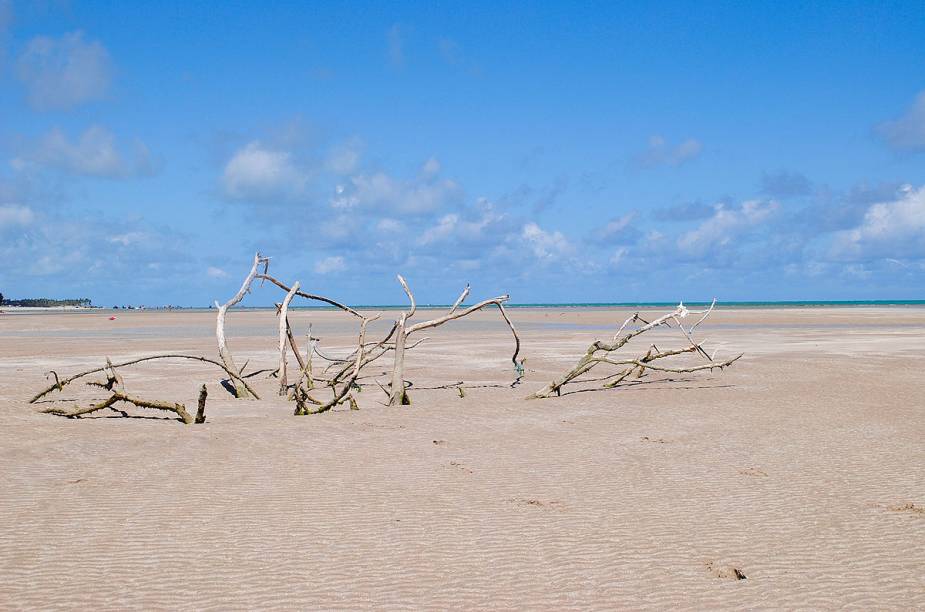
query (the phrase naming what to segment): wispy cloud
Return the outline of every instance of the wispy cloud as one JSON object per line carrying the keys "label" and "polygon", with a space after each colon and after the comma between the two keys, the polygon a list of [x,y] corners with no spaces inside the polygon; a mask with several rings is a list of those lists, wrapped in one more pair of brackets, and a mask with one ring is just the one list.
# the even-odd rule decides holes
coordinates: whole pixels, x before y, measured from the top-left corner
{"label": "wispy cloud", "polygon": [[925,151],[925,91],[921,91],[910,107],[903,115],[894,120],[884,122],[877,126],[876,131],[886,144],[894,150],[900,152],[920,152]]}
{"label": "wispy cloud", "polygon": [[90,126],[73,142],[61,129],[53,129],[37,142],[26,147],[24,152],[11,162],[14,168],[21,170],[36,168],[50,169],[77,176],[84,176],[110,178],[122,178],[154,174],[160,165],[152,157],[145,144],[136,140],[128,151],[118,146],[114,135],[106,128],[99,126]]}
{"label": "wispy cloud", "polygon": [[677,144],[670,144],[662,135],[654,135],[650,137],[647,149],[638,156],[637,160],[639,164],[646,167],[664,166],[672,166],[677,167],[697,158],[700,154],[703,147],[699,140],[689,138]]}
{"label": "wispy cloud", "polygon": [[16,74],[26,87],[28,101],[36,110],[58,110],[67,109],[82,103],[103,98],[109,87],[113,70],[112,61],[106,48],[99,41],[86,41],[82,32],[76,31],[57,38],[46,36],[38,36],[29,41],[16,63]]}
{"label": "wispy cloud", "polygon": [[316,262],[313,269],[318,274],[324,275],[343,271],[347,269],[347,265],[343,256],[330,256]]}

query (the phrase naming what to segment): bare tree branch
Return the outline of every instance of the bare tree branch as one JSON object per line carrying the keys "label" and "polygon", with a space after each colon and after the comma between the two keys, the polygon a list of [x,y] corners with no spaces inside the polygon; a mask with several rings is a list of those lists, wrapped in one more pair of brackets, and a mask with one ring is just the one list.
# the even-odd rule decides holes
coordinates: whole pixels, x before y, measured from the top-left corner
{"label": "bare tree branch", "polygon": [[[528,399],[548,397],[553,394],[559,395],[563,386],[578,382],[592,382],[588,380],[581,381],[580,377],[598,365],[603,364],[621,367],[620,371],[605,377],[604,388],[614,388],[635,372],[637,378],[644,375],[647,370],[677,373],[684,373],[726,368],[739,359],[742,355],[718,362],[706,353],[700,342],[694,340],[692,333],[712,312],[716,303],[715,298],[710,307],[702,311],[691,311],[681,303],[675,310],[648,322],[635,313],[622,324],[610,342],[596,341],[589,346],[584,356],[568,371],[528,397]],[[679,349],[660,350],[653,345],[642,357],[615,359],[609,356],[623,347],[634,338],[660,326],[672,327],[671,321],[675,322],[689,344]],[[692,352],[696,352],[705,358],[709,363],[696,366],[675,368],[658,365],[653,365],[653,361]],[[688,329],[684,328],[682,319],[692,314],[701,314],[701,318]],[[625,329],[632,323],[640,320],[643,325],[621,336]]]}
{"label": "bare tree branch", "polygon": [[134,359],[113,365],[96,368],[79,373],[57,381],[35,395],[28,403],[34,403],[46,395],[56,390],[62,390],[64,386],[87,375],[105,371],[109,367],[124,367],[148,361],[162,359],[184,359],[200,361],[214,365],[222,369],[232,380],[240,383],[254,398],[259,399],[257,394],[238,373],[231,371],[221,362],[204,357],[180,354],[163,354]]}
{"label": "bare tree branch", "polygon": [[[240,374],[240,370],[236,366],[231,353],[227,346],[224,329],[225,319],[227,310],[240,302],[250,290],[251,284],[257,275],[260,264],[264,265],[265,272],[269,263],[269,258],[262,257],[258,251],[255,255],[252,267],[239,290],[229,301],[222,305],[215,302],[218,312],[216,322],[216,335],[220,359],[227,370]],[[236,397],[241,398],[251,397],[247,387],[240,383],[238,379],[233,380]]]}

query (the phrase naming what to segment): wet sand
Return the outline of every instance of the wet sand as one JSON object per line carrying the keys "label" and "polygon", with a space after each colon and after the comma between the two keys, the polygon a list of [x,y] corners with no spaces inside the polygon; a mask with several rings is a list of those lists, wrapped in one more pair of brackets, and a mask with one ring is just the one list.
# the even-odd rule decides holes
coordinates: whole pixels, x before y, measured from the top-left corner
{"label": "wet sand", "polygon": [[[720,310],[701,328],[710,348],[747,355],[724,373],[654,377],[620,390],[575,392],[547,400],[522,399],[575,361],[593,339],[608,337],[629,312],[615,309],[515,309],[510,312],[522,335],[527,371],[523,384],[512,390],[511,341],[494,312],[436,329],[407,359],[413,406],[387,409],[374,385],[359,393],[360,410],[294,418],[291,404],[276,396],[276,379],[253,377],[261,401],[235,400],[219,385],[217,371],[197,364],[159,362],[122,371],[132,393],[194,405],[200,383],[208,383],[207,423],[191,427],[147,411],[74,420],[40,414],[28,401],[51,368],[64,375],[113,360],[170,351],[215,356],[213,312],[116,312],[63,312],[0,314],[0,608],[144,609],[359,608],[499,609],[786,608],[923,609],[925,597],[925,308],[858,308]],[[276,320],[270,311],[231,311],[226,332],[239,365],[249,359],[248,370],[276,367]],[[355,325],[338,313],[298,310],[291,317],[300,340],[311,322],[324,350],[337,354],[354,342]],[[502,387],[470,389],[463,399],[453,390],[421,389],[457,381]],[[101,395],[76,384],[61,396],[83,400]],[[667,330],[652,337],[659,344],[675,337]]]}

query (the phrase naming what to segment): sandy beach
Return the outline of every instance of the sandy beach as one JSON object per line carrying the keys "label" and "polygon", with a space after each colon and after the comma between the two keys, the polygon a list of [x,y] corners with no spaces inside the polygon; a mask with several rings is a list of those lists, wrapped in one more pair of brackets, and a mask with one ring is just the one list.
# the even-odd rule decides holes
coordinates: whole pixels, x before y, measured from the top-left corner
{"label": "sandy beach", "polygon": [[[0,606],[4,609],[223,609],[285,608],[544,609],[784,608],[923,609],[925,601],[925,307],[719,309],[700,334],[722,355],[746,354],[725,373],[652,377],[625,388],[571,392],[557,398],[527,401],[523,398],[574,362],[593,339],[609,337],[629,313],[623,309],[513,309],[510,313],[523,338],[527,377],[513,390],[510,334],[494,312],[484,312],[425,334],[430,338],[407,355],[413,405],[389,409],[375,386],[359,394],[359,408],[297,418],[265,374],[251,378],[262,400],[237,400],[221,387],[217,370],[187,363],[157,362],[122,371],[132,393],[194,405],[202,382],[210,389],[206,424],[186,426],[155,411],[130,411],[145,418],[123,418],[111,411],[76,420],[41,414],[28,401],[52,369],[64,375],[114,360],[171,351],[215,356],[214,312],[116,312],[29,312],[0,314],[0,464]],[[275,367],[277,321],[271,310],[230,312],[227,337],[238,361],[252,370]],[[297,336],[303,338],[310,321],[323,349],[342,354],[355,340],[355,323],[338,312],[297,310],[290,314]],[[423,389],[456,381],[497,387],[471,388],[462,399],[455,390]],[[101,395],[76,384],[61,396],[83,400]]]}

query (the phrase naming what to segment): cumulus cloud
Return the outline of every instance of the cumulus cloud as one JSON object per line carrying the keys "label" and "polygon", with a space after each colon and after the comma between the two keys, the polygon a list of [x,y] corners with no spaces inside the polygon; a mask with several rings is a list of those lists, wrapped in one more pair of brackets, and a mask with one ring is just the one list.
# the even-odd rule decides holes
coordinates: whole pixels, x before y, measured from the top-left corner
{"label": "cumulus cloud", "polygon": [[925,151],[925,91],[919,93],[910,108],[901,116],[894,120],[884,122],[877,126],[876,131],[889,147],[899,152],[920,152]]}
{"label": "cumulus cloud", "polygon": [[477,203],[475,211],[463,210],[447,214],[439,218],[435,224],[427,228],[422,234],[418,241],[420,246],[453,244],[459,247],[464,247],[468,245],[478,247],[490,242],[500,242],[504,233],[509,227],[507,216],[495,210],[494,206],[484,198]]}
{"label": "cumulus cloud", "polygon": [[363,208],[384,213],[393,212],[416,215],[434,212],[445,206],[459,203],[462,198],[462,190],[456,182],[448,179],[440,179],[434,174],[440,167],[435,160],[428,160],[419,178],[411,180],[399,180],[384,172],[352,175],[347,181],[336,186],[335,195],[331,202],[331,206],[336,209],[346,209]]}
{"label": "cumulus cloud", "polygon": [[536,258],[542,261],[551,261],[558,260],[565,256],[569,255],[573,252],[573,248],[563,233],[557,230],[551,232],[544,230],[534,222],[529,222],[522,228],[521,237],[524,243],[529,247]]}
{"label": "cumulus cloud", "polygon": [[892,258],[897,260],[925,257],[925,187],[915,189],[910,186],[904,186],[896,199],[874,204],[869,207],[860,225],[852,229],[840,232],[836,236],[833,246],[833,254],[839,258],[861,259],[872,258]]}
{"label": "cumulus cloud", "polygon": [[320,260],[315,263],[314,268],[315,273],[324,275],[325,274],[340,272],[346,270],[347,268],[346,262],[342,256],[331,256]]}
{"label": "cumulus cloud", "polygon": [[778,209],[779,205],[773,201],[749,200],[738,206],[729,206],[725,204],[715,204],[713,215],[695,228],[680,235],[676,243],[680,252],[689,256],[703,256],[713,251],[729,246],[734,246],[733,243],[744,234],[769,219]]}
{"label": "cumulus cloud", "polygon": [[82,32],[77,31],[65,34],[59,38],[39,36],[30,40],[16,62],[16,73],[27,89],[27,97],[31,106],[38,110],[58,110],[67,109],[82,103],[103,98],[108,90],[113,69],[109,53],[99,41],[86,41]]}
{"label": "cumulus cloud", "polygon": [[221,181],[224,195],[230,199],[241,200],[259,200],[275,197],[290,197],[301,194],[306,186],[309,177],[306,172],[296,167],[291,154],[287,151],[271,148],[258,141],[253,141],[237,151],[225,165]]}
{"label": "cumulus cloud", "polygon": [[661,135],[652,135],[649,140],[648,148],[638,156],[638,160],[641,165],[648,167],[660,166],[664,165],[677,167],[698,157],[702,150],[702,143],[695,139],[687,139],[675,145],[668,143]]}
{"label": "cumulus cloud", "polygon": [[32,146],[27,148],[26,152],[12,161],[13,167],[22,170],[36,166],[57,170],[71,175],[113,178],[147,175],[154,173],[157,166],[146,146],[139,141],[135,142],[130,153],[120,149],[117,145],[115,137],[108,129],[98,126],[93,126],[85,130],[76,140],[71,141],[65,133],[58,129],[54,129]]}

